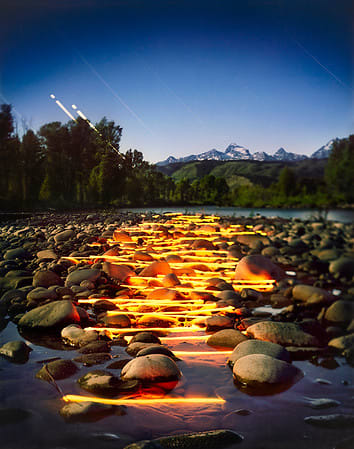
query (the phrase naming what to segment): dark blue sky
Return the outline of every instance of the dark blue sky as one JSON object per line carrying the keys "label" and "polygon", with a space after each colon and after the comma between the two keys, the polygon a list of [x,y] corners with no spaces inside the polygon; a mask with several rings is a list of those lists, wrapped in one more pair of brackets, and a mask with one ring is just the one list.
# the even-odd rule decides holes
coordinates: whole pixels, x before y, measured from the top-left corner
{"label": "dark blue sky", "polygon": [[222,150],[233,141],[255,151],[275,152],[281,145],[289,151],[310,154],[333,137],[345,137],[353,131],[353,33],[351,1],[303,0],[292,1],[233,0],[59,0],[2,0],[0,16],[0,102],[10,102],[14,107],[20,124],[21,116],[35,129],[52,120],[67,121],[67,117],[48,96],[53,92],[69,109],[74,102],[94,123],[105,115],[123,127],[122,149],[137,148],[151,161],[161,160],[171,154],[180,156],[216,148]]}

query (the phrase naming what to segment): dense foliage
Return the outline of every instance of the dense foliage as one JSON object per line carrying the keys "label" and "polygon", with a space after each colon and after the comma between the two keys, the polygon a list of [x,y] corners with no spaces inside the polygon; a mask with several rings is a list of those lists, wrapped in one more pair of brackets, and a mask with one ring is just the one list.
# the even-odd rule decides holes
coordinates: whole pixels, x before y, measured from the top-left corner
{"label": "dense foliage", "polygon": [[214,161],[193,162],[188,164],[177,164],[173,167],[156,167],[143,160],[143,154],[136,150],[129,150],[122,154],[119,150],[123,128],[104,118],[95,125],[98,132],[93,131],[85,120],[80,119],[66,123],[54,122],[43,125],[37,133],[27,129],[21,140],[16,132],[10,105],[4,104],[0,106],[0,209],[52,207],[57,208],[82,207],[181,205],[193,204],[200,205],[212,204],[228,206],[260,207],[265,206],[303,206],[324,207],[354,203],[354,136],[336,141],[326,167],[326,161],[302,161],[292,164],[273,162],[240,161],[221,163]]}

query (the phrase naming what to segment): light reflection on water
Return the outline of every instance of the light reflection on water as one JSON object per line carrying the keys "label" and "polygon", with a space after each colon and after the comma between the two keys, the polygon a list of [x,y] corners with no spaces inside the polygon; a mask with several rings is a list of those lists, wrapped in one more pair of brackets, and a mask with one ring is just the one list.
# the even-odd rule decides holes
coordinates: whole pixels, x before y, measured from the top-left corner
{"label": "light reflection on water", "polygon": [[[335,413],[353,413],[353,401],[352,368],[346,365],[342,358],[337,359],[340,365],[337,369],[331,370],[305,362],[294,362],[305,374],[304,378],[284,392],[271,396],[251,396],[240,390],[234,385],[231,369],[226,366],[227,356],[188,358],[178,363],[183,373],[183,377],[174,390],[174,395],[189,396],[219,396],[227,400],[223,406],[201,406],[189,408],[185,406],[128,407],[126,416],[110,416],[94,423],[84,423],[66,424],[58,413],[63,404],[54,388],[49,384],[34,377],[41,366],[37,361],[57,356],[65,358],[74,358],[77,351],[60,351],[29,343],[34,348],[26,365],[12,365],[4,359],[0,359],[0,383],[1,407],[19,407],[32,411],[31,418],[20,423],[2,425],[2,448],[30,448],[51,447],[86,448],[97,440],[100,448],[114,448],[119,449],[132,440],[148,439],[167,434],[225,428],[229,428],[243,435],[245,439],[238,447],[247,449],[256,448],[312,448],[331,449],[335,443],[351,433],[350,429],[339,430],[315,428],[305,424],[303,420],[305,416]],[[89,370],[104,368],[104,364],[90,368],[82,367],[77,375],[58,382],[65,394],[85,394],[76,383],[76,379]],[[319,398],[330,398],[342,402],[338,408],[326,410],[314,410],[305,405],[304,396]],[[20,338],[15,325],[10,323],[0,335],[0,346],[7,341]],[[209,349],[204,342],[192,343],[180,342],[169,345],[172,350]],[[114,346],[112,354],[127,358],[123,347]],[[332,385],[315,384],[315,378],[326,378]],[[234,412],[243,408],[252,412],[247,416],[241,416]],[[106,433],[117,435],[119,439],[107,436],[99,436]],[[111,370],[118,375],[119,370]]]}

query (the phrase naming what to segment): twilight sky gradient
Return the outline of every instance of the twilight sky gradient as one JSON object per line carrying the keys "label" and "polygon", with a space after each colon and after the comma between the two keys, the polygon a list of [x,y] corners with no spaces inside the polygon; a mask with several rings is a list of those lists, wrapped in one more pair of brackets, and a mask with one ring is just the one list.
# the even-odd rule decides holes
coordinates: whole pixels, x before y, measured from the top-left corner
{"label": "twilight sky gradient", "polygon": [[287,151],[310,154],[333,137],[345,137],[353,132],[353,35],[351,1],[313,0],[147,0],[2,0],[0,8],[0,103],[7,102],[13,104],[20,124],[22,116],[36,131],[42,124],[52,121],[66,122],[68,118],[48,96],[53,92],[68,109],[74,103],[95,123],[105,115],[123,127],[122,150],[135,148],[143,152],[146,159],[152,162],[164,159],[171,154],[177,157],[213,149],[224,150],[229,143],[235,142],[254,151],[273,153],[282,145]]}

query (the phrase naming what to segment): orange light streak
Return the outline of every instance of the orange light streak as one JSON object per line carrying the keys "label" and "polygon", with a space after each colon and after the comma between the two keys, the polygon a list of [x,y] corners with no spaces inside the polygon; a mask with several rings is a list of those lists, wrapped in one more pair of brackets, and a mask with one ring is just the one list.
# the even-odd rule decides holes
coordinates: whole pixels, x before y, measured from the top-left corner
{"label": "orange light streak", "polygon": [[92,402],[110,405],[148,405],[152,406],[169,405],[175,405],[180,404],[193,406],[193,405],[197,406],[207,404],[223,404],[227,401],[221,398],[202,397],[178,398],[168,398],[164,397],[160,398],[153,398],[149,399],[145,398],[133,399],[129,399],[124,398],[114,399],[95,397],[75,395],[66,395],[61,398],[66,402]]}
{"label": "orange light streak", "polygon": [[134,332],[150,331],[165,332],[193,332],[204,331],[200,326],[193,326],[163,328],[157,327],[152,327],[130,328],[123,328],[101,327],[91,327],[85,328],[85,330],[106,331],[119,334]]}
{"label": "orange light streak", "polygon": [[177,356],[208,356],[223,355],[223,356],[227,355],[231,355],[233,351],[173,351],[173,355],[174,354]]}

